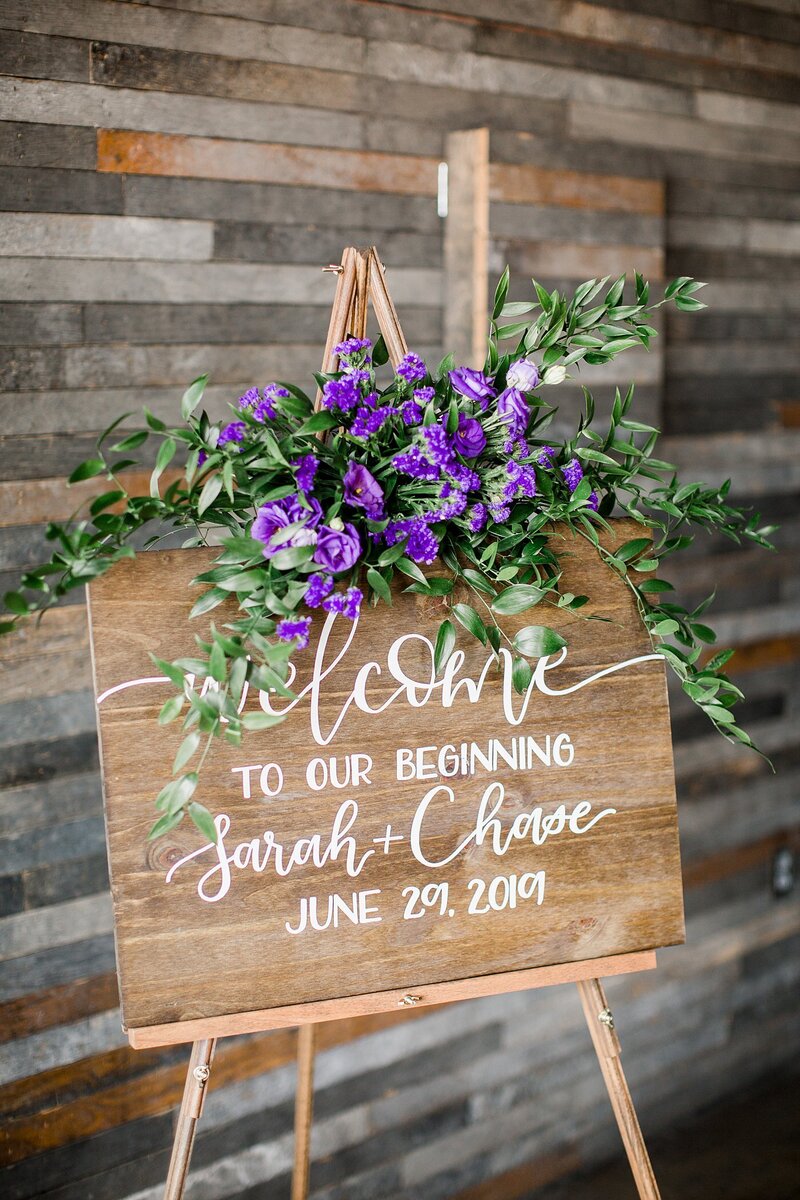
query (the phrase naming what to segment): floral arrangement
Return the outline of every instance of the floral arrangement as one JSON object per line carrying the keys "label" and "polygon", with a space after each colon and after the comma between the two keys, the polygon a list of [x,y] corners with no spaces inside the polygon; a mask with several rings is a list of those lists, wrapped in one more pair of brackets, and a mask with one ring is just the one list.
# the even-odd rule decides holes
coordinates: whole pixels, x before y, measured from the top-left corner
{"label": "floral arrangement", "polygon": [[[75,468],[70,483],[105,475],[111,487],[90,502],[87,517],[47,528],[56,549],[48,562],[24,574],[20,590],[6,594],[4,631],[135,552],[132,543],[143,526],[157,526],[145,549],[163,537],[163,526],[188,529],[187,547],[208,544],[212,532],[220,551],[211,568],[194,580],[206,586],[190,612],[197,617],[235,596],[238,614],[198,643],[197,656],[156,664],[177,690],[160,711],[160,723],[183,718],[184,735],[174,763],[175,778],[158,795],[152,837],[170,830],[188,813],[206,837],[217,840],[211,814],[194,798],[203,762],[216,735],[238,744],[245,729],[266,728],[280,717],[239,711],[245,684],[291,697],[286,681],[289,656],[307,644],[316,615],[333,612],[353,621],[364,603],[391,602],[391,580],[400,573],[410,591],[441,598],[444,613],[436,643],[437,671],[452,653],[459,627],[498,653],[504,640],[513,656],[513,685],[523,694],[532,680],[531,660],[556,652],[565,640],[544,622],[528,625],[509,642],[496,617],[551,605],[578,611],[589,598],[559,591],[559,558],[546,533],[559,521],[590,542],[631,589],[644,625],[686,691],[727,739],[753,745],[732,712],[741,693],[722,672],[732,650],[704,661],[701,650],[716,637],[701,619],[710,599],[690,612],[670,598],[671,585],[660,576],[661,561],[690,544],[698,527],[767,546],[771,527],[727,503],[729,485],[681,484],[672,465],[653,457],[659,431],[631,417],[634,389],[616,394],[608,428],[597,430],[592,395],[584,388],[585,411],[568,440],[547,439],[555,389],[579,363],[602,364],[655,336],[650,314],[665,302],[687,312],[706,307],[693,295],[703,285],[686,277],[670,282],[661,300],[649,306],[649,284],[635,275],[635,303],[624,303],[625,277],[584,282],[570,299],[535,285],[531,303],[509,303],[507,269],[497,287],[484,369],[457,368],[450,355],[432,370],[417,354],[407,353],[382,385],[375,374],[389,359],[383,342],[350,336],[336,348],[339,370],[317,376],[319,404],[289,382],[251,388],[234,405],[233,419],[220,426],[199,410],[207,377],[195,380],[181,399],[182,425],[170,429],[145,408],[146,427],[112,442],[119,419],[97,439],[97,456]],[[160,440],[148,497],[129,495],[121,472],[136,463],[127,456],[152,436]],[[635,519],[644,533],[611,552],[598,536],[613,512]],[[184,470],[162,490],[162,475],[180,452]],[[451,601],[456,582],[470,589],[473,603]]]}

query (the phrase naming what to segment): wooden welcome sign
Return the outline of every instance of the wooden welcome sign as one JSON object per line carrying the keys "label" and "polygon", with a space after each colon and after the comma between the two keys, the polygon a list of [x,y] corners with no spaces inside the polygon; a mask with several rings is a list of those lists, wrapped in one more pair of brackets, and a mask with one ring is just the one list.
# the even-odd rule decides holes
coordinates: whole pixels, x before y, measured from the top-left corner
{"label": "wooden welcome sign", "polygon": [[[193,596],[188,581],[209,567],[214,551],[160,551],[120,565],[91,585],[91,617],[123,1017],[134,1046],[191,1040],[199,1027],[214,1035],[394,1007],[407,992],[427,1002],[447,997],[432,986],[486,977],[486,992],[531,985],[507,973],[646,950],[682,940],[683,930],[673,770],[663,661],[653,654],[629,589],[584,540],[555,532],[564,565],[563,588],[592,598],[581,612],[548,609],[548,620],[567,639],[567,648],[539,661],[524,697],[511,687],[511,653],[495,654],[465,633],[438,678],[432,668],[436,630],[446,611],[441,599],[395,591],[393,606],[366,610],[355,623],[330,613],[309,646],[292,656],[294,701],[250,691],[243,708],[287,713],[282,725],[247,735],[241,747],[216,743],[201,776],[202,800],[215,816],[219,843],[209,844],[190,823],[148,844],[153,799],[170,773],[176,734],[154,720],[172,685],[154,676],[148,650],[167,660],[191,654],[199,622],[187,619]],[[526,613],[500,621],[510,637],[531,618]]]}
{"label": "wooden welcome sign", "polygon": [[[525,696],[513,689],[508,651],[496,655],[465,634],[437,676],[433,648],[446,602],[393,588],[393,604],[365,610],[354,623],[333,614],[315,622],[312,643],[291,658],[293,700],[246,689],[242,706],[284,714],[284,722],[265,732],[249,732],[240,748],[218,741],[201,774],[201,799],[214,815],[218,838],[210,844],[189,822],[149,844],[154,798],[171,773],[176,734],[155,721],[170,684],[153,673],[150,652],[167,661],[191,654],[205,619],[189,621],[193,578],[210,567],[214,550],[152,552],[117,565],[88,588],[119,980],[124,1024],[134,1047],[194,1041],[165,1194],[166,1200],[181,1198],[217,1037],[300,1025],[293,1200],[307,1196],[315,1023],[324,1020],[575,980],[640,1196],[658,1200],[658,1191],[621,1067],[619,1043],[598,977],[654,967],[654,949],[684,939],[674,782],[664,664],[653,651],[629,590],[587,542],[558,527],[551,532],[563,568],[561,588],[591,597],[579,612],[549,607],[547,621],[566,638],[566,648],[537,661]],[[407,350],[375,250],[346,249],[342,258],[323,368],[336,370],[334,347],[348,333],[364,336],[368,294],[394,364]],[[607,544],[611,549],[641,529],[618,521]],[[500,619],[509,638],[530,619],[523,614]]]}

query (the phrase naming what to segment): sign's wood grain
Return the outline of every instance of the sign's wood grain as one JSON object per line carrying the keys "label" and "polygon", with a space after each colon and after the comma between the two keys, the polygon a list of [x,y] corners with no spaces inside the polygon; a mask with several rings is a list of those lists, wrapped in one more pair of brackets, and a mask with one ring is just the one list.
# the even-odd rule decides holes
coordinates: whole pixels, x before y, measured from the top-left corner
{"label": "sign's wood grain", "polygon": [[[129,1030],[186,1022],[196,1039],[199,1020],[259,1012],[268,1028],[270,1010],[637,952],[683,940],[683,922],[672,760],[663,662],[653,655],[628,589],[584,541],[566,536],[563,588],[592,598],[578,614],[545,605],[500,621],[509,636],[525,624],[544,623],[562,631],[568,651],[540,663],[527,699],[516,695],[488,651],[465,635],[439,680],[432,679],[431,645],[445,610],[440,601],[396,590],[394,606],[365,611],[355,628],[338,616],[325,631],[317,613],[315,642],[295,656],[298,701],[280,727],[247,736],[243,747],[214,746],[201,777],[201,798],[215,815],[222,835],[219,851],[187,824],[152,844],[146,842],[154,796],[169,776],[178,731],[154,722],[170,685],[132,682],[157,676],[147,652],[169,659],[189,653],[206,617],[189,625],[190,579],[208,564],[213,551],[151,552],[91,583],[91,613],[123,1016]],[[622,523],[621,540],[639,531]],[[179,1040],[179,1028],[161,1039]]]}

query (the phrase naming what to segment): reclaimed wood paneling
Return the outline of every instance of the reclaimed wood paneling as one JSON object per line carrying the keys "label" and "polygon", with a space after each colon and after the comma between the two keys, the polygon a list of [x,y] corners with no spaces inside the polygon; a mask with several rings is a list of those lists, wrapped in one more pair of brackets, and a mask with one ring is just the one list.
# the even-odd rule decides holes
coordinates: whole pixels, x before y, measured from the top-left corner
{"label": "reclaimed wood paneling", "polygon": [[[734,478],[734,490],[781,525],[773,557],[699,537],[672,575],[682,597],[697,604],[716,587],[720,632],[737,647],[729,669],[748,693],[753,735],[778,770],[712,736],[680,694],[673,699],[689,944],[661,955],[659,970],[611,984],[632,1084],[647,1133],[797,1055],[798,906],[769,891],[775,852],[798,849],[797,774],[800,764],[796,687],[800,650],[800,392],[796,344],[800,261],[800,16],[791,0],[730,4],[704,0],[588,0],[521,4],[516,0],[373,0],[0,0],[0,585],[7,588],[42,553],[47,520],[64,518],[96,489],[93,482],[66,491],[62,481],[111,417],[144,403],[170,419],[187,377],[211,366],[210,403],[220,412],[248,384],[317,367],[332,289],[318,269],[349,241],[379,244],[410,344],[432,355],[440,350],[447,289],[436,175],[451,130],[490,129],[490,275],[510,261],[520,290],[531,273],[550,287],[635,267],[655,276],[696,273],[707,280],[708,313],[669,315],[657,350],[584,375],[605,412],[613,385],[638,376],[639,413],[671,434],[663,453],[700,479]],[[105,858],[82,594],[0,649],[0,1009],[3,1194],[18,1200],[160,1200],[184,1055],[122,1047],[105,894]],[[322,1028],[311,1183],[318,1200],[521,1197],[617,1147],[576,997],[556,989],[474,1002],[454,1010],[355,1020]],[[191,1173],[197,1192],[227,1200],[289,1195],[294,1033],[222,1044]],[[568,420],[580,395],[563,387]]]}

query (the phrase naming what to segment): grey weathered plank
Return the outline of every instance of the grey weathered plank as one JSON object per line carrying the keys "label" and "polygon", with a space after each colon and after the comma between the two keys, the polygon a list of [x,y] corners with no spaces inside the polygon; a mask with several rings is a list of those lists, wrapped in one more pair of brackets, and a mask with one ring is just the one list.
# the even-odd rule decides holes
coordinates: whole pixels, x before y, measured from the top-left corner
{"label": "grey weathered plank", "polygon": [[85,941],[62,946],[0,964],[0,1001],[12,1000],[38,990],[79,979],[92,977],[114,969],[114,948],[112,935],[105,934]]}
{"label": "grey weathered plank", "polygon": [[75,343],[82,341],[83,331],[82,311],[80,305],[38,304],[8,304],[0,302],[0,345],[21,346]]}
{"label": "grey weathered plank", "polygon": [[527,240],[569,241],[579,244],[659,245],[663,239],[665,225],[660,217],[631,213],[600,212],[585,208],[568,208],[544,205],[508,204],[493,202],[490,209],[491,230],[495,238],[521,238]]}
{"label": "grey weathered plank", "polygon": [[79,124],[72,126],[62,124],[34,123],[24,121],[18,122],[3,120],[0,124],[0,165],[35,167],[70,168],[77,170],[93,170],[96,162],[96,141],[93,130]]}
{"label": "grey weathered plank", "polygon": [[0,211],[25,212],[100,214],[121,214],[123,210],[123,182],[121,178],[106,174],[97,174],[92,171],[42,168],[32,169],[25,167],[0,167]]}
{"label": "grey weathered plank", "polygon": [[[329,261],[337,261],[341,256],[341,249],[345,244],[368,245],[374,238],[374,230],[361,228],[317,227],[308,228],[252,222],[218,221],[215,226],[213,256],[218,261],[287,262],[319,264]],[[386,261],[402,263],[406,266],[440,267],[442,254],[441,237],[437,234],[422,234],[387,231],[381,232],[379,249]]]}
{"label": "grey weathered plank", "polygon": [[83,897],[107,890],[108,886],[107,854],[103,852],[56,864],[52,864],[25,872],[21,878],[23,893],[23,908],[33,909]]}
{"label": "grey weathered plank", "polygon": [[45,221],[34,213],[0,213],[0,241],[7,255],[43,258],[120,259],[187,261],[205,261],[211,258],[213,243],[213,228],[209,222],[191,221],[124,216],[95,216],[72,214],[50,214]]}
{"label": "grey weathered plank", "polygon": [[81,941],[111,932],[113,921],[110,897],[106,891],[96,895],[87,896],[8,917],[0,921],[0,961],[18,958],[49,948]]}
{"label": "grey weathered plank", "polygon": [[89,41],[65,37],[42,36],[38,34],[5,30],[0,41],[0,74],[15,76],[61,80],[86,81],[89,75]]}

